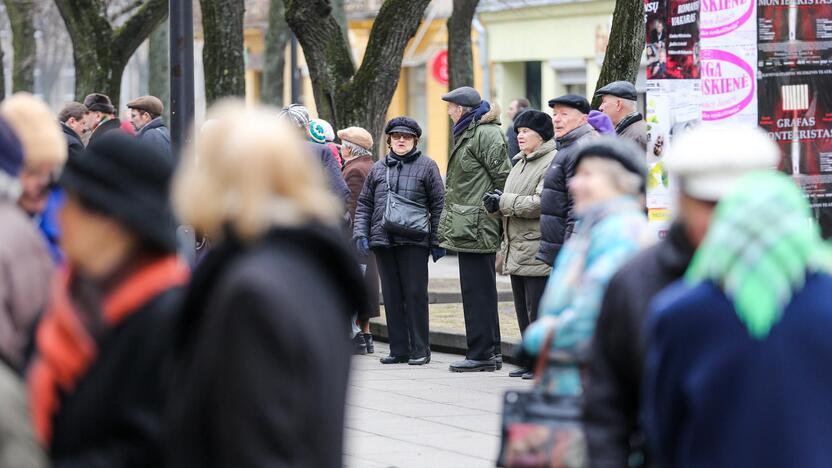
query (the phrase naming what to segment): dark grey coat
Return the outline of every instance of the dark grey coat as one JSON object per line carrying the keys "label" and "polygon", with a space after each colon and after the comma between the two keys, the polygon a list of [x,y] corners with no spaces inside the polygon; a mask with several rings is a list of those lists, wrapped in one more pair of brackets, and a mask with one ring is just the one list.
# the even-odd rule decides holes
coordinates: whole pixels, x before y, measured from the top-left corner
{"label": "dark grey coat", "polygon": [[552,267],[562,246],[569,238],[574,230],[575,218],[572,198],[568,190],[568,182],[575,173],[575,161],[580,142],[593,137],[595,133],[592,127],[588,124],[584,124],[556,140],[558,152],[544,178],[544,184],[541,196],[541,235],[540,250],[536,258]]}
{"label": "dark grey coat", "polygon": [[[404,159],[390,154],[383,159],[375,163],[366,180],[357,204],[354,226],[353,238],[367,237],[371,248],[404,245],[418,245],[426,247],[438,246],[438,225],[444,204],[445,188],[437,164],[430,158],[417,151]],[[388,187],[386,179],[388,167],[390,171],[390,182],[398,194],[427,207],[430,213],[431,232],[427,238],[415,239],[389,234],[383,227],[383,217],[387,199]]]}

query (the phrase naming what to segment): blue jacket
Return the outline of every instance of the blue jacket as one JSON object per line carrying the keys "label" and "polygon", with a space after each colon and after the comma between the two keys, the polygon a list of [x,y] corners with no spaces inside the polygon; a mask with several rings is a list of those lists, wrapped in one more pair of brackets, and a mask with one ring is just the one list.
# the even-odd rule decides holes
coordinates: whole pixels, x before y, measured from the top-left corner
{"label": "blue jacket", "polygon": [[140,140],[153,146],[163,153],[161,154],[172,155],[170,134],[161,117],[157,117],[143,127],[142,127],[137,136]]}
{"label": "blue jacket", "polygon": [[350,192],[342,176],[340,166],[330,150],[326,145],[310,142],[305,142],[307,147],[316,160],[319,160],[328,182],[329,187],[333,194],[341,200],[345,209],[350,199]]}
{"label": "blue jacket", "polygon": [[50,254],[55,264],[61,264],[63,261],[63,254],[60,248],[60,228],[58,220],[58,214],[65,202],[66,196],[63,190],[59,188],[55,188],[49,194],[46,207],[44,211],[40,216],[38,222],[38,227],[43,235]]}
{"label": "blue jacket", "polygon": [[832,431],[832,375],[829,371],[832,351],[832,276],[811,273],[803,290],[796,294],[767,338],[758,341],[750,336],[723,292],[710,282],[691,287],[677,282],[660,294],[653,303],[648,334],[649,338],[644,387],[644,415],[645,431],[652,451],[661,466],[686,467],[832,468],[832,445],[829,438]]}

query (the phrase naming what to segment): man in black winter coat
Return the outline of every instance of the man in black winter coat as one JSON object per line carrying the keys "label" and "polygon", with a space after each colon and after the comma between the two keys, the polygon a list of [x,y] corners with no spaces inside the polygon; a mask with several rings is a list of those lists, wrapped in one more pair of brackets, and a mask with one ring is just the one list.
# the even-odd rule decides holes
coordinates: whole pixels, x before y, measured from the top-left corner
{"label": "man in black winter coat", "polygon": [[72,159],[84,151],[84,145],[81,139],[88,130],[86,123],[86,117],[89,112],[87,108],[83,104],[76,102],[71,102],[64,106],[58,114],[58,118],[63,132],[67,140],[68,148],[68,158]]}
{"label": "man in black winter coat", "polygon": [[591,468],[618,468],[630,466],[650,466],[639,422],[641,383],[645,355],[644,328],[653,298],[666,287],[683,276],[697,247],[705,237],[712,213],[718,200],[731,189],[733,181],[752,170],[763,169],[768,165],[755,145],[736,142],[748,139],[738,137],[734,128],[720,130],[700,129],[682,137],[674,145],[675,152],[665,161],[669,171],[678,177],[681,189],[678,202],[678,216],[664,240],[639,254],[622,267],[609,282],[600,309],[590,360],[588,385],[585,390],[584,413]]}
{"label": "man in black winter coat", "polygon": [[537,259],[552,266],[562,246],[571,235],[575,224],[575,218],[572,198],[568,188],[568,183],[575,171],[575,158],[580,144],[593,137],[597,134],[588,122],[590,104],[584,97],[575,95],[566,95],[549,101],[549,106],[553,108],[553,121],[558,152],[545,176],[543,190],[541,196],[541,241]]}

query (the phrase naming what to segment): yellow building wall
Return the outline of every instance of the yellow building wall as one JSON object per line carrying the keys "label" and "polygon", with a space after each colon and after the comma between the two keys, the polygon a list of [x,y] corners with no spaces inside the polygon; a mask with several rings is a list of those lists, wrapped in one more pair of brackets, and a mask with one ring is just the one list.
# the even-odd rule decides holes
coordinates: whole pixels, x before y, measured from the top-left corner
{"label": "yellow building wall", "polygon": [[[427,122],[423,122],[423,132],[428,141],[426,153],[437,162],[442,173],[446,172],[448,157],[448,139],[450,123],[445,102],[441,100],[441,96],[448,92],[448,88],[437,81],[432,74],[432,62],[436,54],[447,47],[446,19],[442,18],[433,21],[424,27],[425,31],[418,45],[412,48],[414,39],[406,47],[405,60],[411,62],[413,66],[424,65],[425,79],[425,114]],[[360,67],[373,24],[372,20],[350,21],[348,32],[356,67]],[[398,84],[388,109],[387,118],[408,114],[410,106],[408,91],[408,68],[406,62],[401,70]],[[246,70],[246,101],[250,103],[259,102],[261,73],[252,70]],[[301,78],[301,100],[313,116],[317,114],[312,87],[308,74],[304,74]],[[472,31],[472,49],[474,60],[474,85],[478,90],[482,90],[482,76],[476,31]],[[253,53],[262,53],[264,46],[262,33],[246,30],[245,37],[247,50]],[[286,61],[287,65],[284,77],[284,102],[289,103],[291,99],[290,47],[286,48]],[[298,67],[304,70],[305,64],[302,48],[298,47]]]}
{"label": "yellow building wall", "polygon": [[[563,94],[564,88],[559,84],[556,71],[551,68],[549,61],[553,59],[585,59],[587,97],[591,99],[600,70],[597,59],[604,50],[598,51],[598,32],[608,31],[615,3],[613,0],[591,0],[587,1],[510,10],[480,14],[479,19],[486,26],[490,59],[497,67],[501,67],[501,82],[497,86],[498,101],[505,104],[515,97],[523,93],[522,62],[541,61],[541,91],[543,104],[552,97]],[[521,67],[519,72],[515,67],[515,63]]]}

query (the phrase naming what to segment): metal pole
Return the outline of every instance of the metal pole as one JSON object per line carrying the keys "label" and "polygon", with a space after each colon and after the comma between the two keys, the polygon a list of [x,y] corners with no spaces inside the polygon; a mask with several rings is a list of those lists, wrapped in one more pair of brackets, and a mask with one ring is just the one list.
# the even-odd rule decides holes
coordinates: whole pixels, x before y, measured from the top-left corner
{"label": "metal pole", "polygon": [[300,73],[298,67],[298,41],[296,36],[292,32],[291,39],[290,64],[291,70],[291,103],[299,103],[300,99]]}
{"label": "metal pole", "polygon": [[170,100],[171,141],[174,154],[179,155],[182,148],[189,143],[188,130],[194,119],[194,68],[193,11],[192,0],[171,0],[169,10],[170,28]]}

